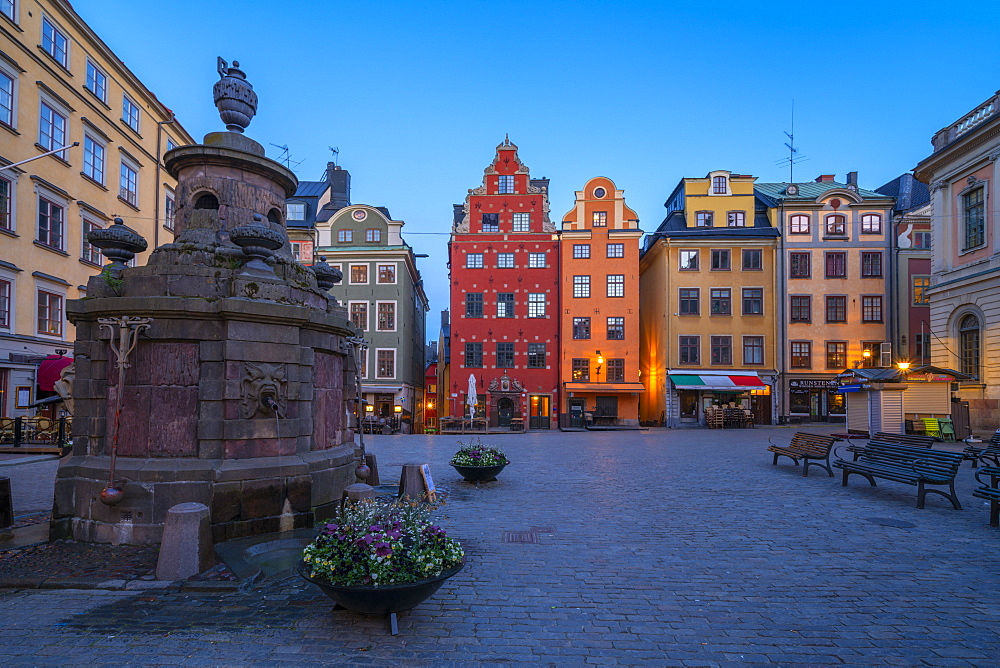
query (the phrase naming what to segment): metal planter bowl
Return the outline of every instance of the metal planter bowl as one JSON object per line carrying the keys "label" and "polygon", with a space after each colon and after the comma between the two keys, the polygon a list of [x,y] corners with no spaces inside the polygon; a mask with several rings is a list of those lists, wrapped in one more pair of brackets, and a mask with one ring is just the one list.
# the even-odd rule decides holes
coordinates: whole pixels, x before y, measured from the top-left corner
{"label": "metal planter bowl", "polygon": [[495,466],[463,466],[451,464],[451,466],[468,482],[487,482],[496,480],[497,475],[508,465],[506,464]]}
{"label": "metal planter bowl", "polygon": [[352,586],[334,585],[328,582],[310,577],[310,565],[300,561],[298,572],[300,576],[319,587],[334,602],[345,609],[364,614],[390,614],[410,610],[434,594],[448,578],[458,573],[464,567],[464,563],[444,571],[439,575],[415,582],[384,585],[356,585]]}

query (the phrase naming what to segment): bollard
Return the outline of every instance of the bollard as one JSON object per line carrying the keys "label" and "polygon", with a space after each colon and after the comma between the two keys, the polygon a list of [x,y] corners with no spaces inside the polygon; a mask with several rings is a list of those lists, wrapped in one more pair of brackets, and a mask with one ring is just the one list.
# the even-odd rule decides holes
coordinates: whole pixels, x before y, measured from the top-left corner
{"label": "bollard", "polygon": [[12,532],[13,516],[12,498],[10,480],[8,477],[0,477],[0,535],[8,535]]}
{"label": "bollard", "polygon": [[214,565],[214,558],[209,509],[206,505],[194,502],[188,502],[174,505],[167,511],[156,570],[156,579],[161,580],[182,580],[206,571]]}

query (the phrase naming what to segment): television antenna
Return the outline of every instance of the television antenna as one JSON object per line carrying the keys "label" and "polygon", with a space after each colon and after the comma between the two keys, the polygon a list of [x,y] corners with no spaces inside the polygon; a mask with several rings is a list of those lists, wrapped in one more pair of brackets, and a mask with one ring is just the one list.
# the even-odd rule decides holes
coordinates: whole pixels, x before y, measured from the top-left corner
{"label": "television antenna", "polygon": [[782,167],[788,166],[789,170],[789,182],[794,184],[794,166],[809,159],[807,156],[800,155],[798,147],[795,146],[794,135],[794,100],[792,100],[791,117],[791,131],[785,131],[784,133],[790,140],[783,145],[789,149],[789,157],[776,161],[775,165]]}
{"label": "television antenna", "polygon": [[328,150],[331,150],[334,165],[337,165],[337,161],[339,156],[339,147],[328,146]]}
{"label": "television antenna", "polygon": [[281,145],[270,143],[270,145],[282,150],[282,151],[278,158],[278,162],[283,162],[288,169],[293,169],[302,163],[305,159],[293,162],[291,158],[290,149],[287,144],[285,145]]}

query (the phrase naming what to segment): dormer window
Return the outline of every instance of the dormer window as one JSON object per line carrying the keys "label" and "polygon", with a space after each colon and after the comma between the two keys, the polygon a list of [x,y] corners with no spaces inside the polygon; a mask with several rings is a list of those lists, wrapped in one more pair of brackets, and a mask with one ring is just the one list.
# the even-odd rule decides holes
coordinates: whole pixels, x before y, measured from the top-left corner
{"label": "dormer window", "polygon": [[366,229],[366,237],[365,239],[367,243],[377,243],[381,241],[381,229]]}
{"label": "dormer window", "polygon": [[846,219],[844,215],[838,214],[832,214],[827,216],[825,220],[826,228],[826,234],[842,236],[846,234]]}
{"label": "dormer window", "polygon": [[592,227],[607,227],[607,211],[593,211],[592,214]]}
{"label": "dormer window", "polygon": [[728,193],[728,189],[727,178],[724,176],[714,176],[712,179],[712,190],[713,194],[720,194],[724,195]]}
{"label": "dormer window", "polygon": [[500,175],[498,178],[498,194],[514,194],[514,175]]}
{"label": "dormer window", "polygon": [[353,239],[353,231],[348,229],[339,229],[337,239],[338,243],[343,244],[352,243]]}
{"label": "dormer window", "polygon": [[300,221],[305,220],[305,203],[288,203],[286,206],[286,218],[290,221]]}

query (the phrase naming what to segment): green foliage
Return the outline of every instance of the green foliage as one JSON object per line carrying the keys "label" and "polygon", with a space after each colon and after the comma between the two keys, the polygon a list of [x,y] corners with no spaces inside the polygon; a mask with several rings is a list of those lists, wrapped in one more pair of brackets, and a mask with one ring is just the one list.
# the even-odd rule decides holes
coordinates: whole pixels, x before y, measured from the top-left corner
{"label": "green foliage", "polygon": [[347,507],[329,522],[317,525],[319,532],[313,542],[304,549],[303,561],[311,566],[311,577],[327,581],[336,585],[382,585],[413,582],[436,576],[447,569],[462,564],[464,552],[459,542],[446,536],[445,531],[431,522],[430,513],[434,506],[428,503],[396,501],[391,503],[370,499]]}
{"label": "green foliage", "polygon": [[509,460],[501,450],[493,446],[483,444],[479,437],[475,437],[467,444],[459,441],[460,448],[449,463],[458,466],[499,466],[508,464]]}
{"label": "green foliage", "polygon": [[109,269],[105,268],[100,275],[103,280],[109,285],[116,295],[121,296],[121,290],[123,286],[123,279],[112,273]]}

